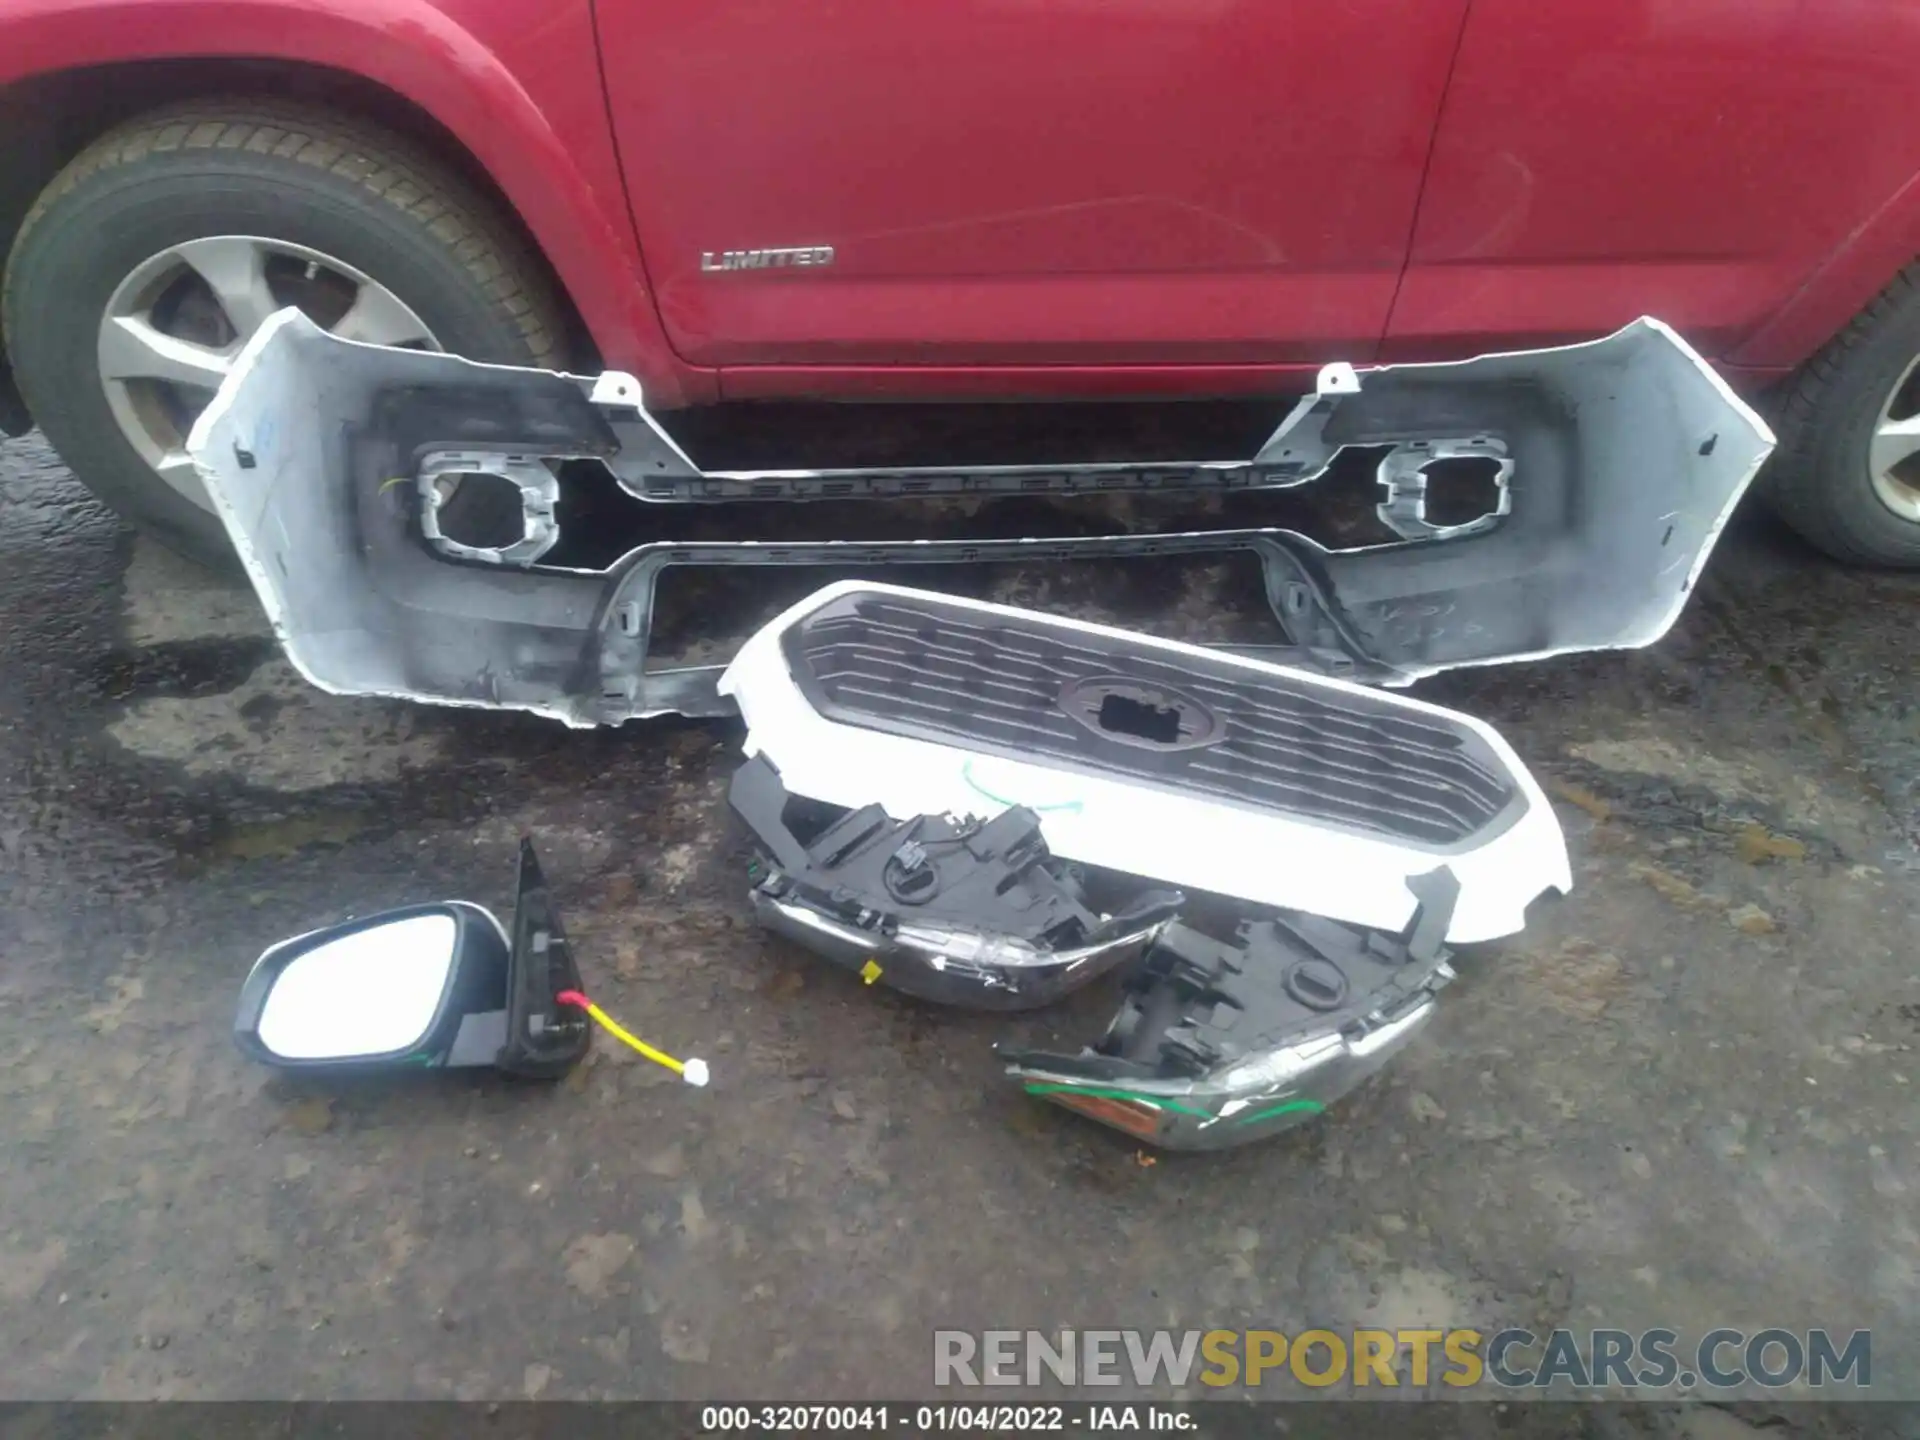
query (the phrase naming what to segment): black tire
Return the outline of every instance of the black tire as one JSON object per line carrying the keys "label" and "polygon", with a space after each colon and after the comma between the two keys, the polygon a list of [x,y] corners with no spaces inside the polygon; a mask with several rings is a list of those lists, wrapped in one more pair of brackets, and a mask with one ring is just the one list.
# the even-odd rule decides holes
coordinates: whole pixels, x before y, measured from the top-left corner
{"label": "black tire", "polygon": [[109,132],[74,159],[40,196],[22,226],[6,269],[0,316],[12,365],[33,417],[80,480],[106,504],[172,548],[217,566],[234,564],[221,522],[163,481],[124,437],[108,404],[98,367],[97,331],[113,290],[147,257],[187,240],[225,234],[253,235],[299,245],[339,259],[394,292],[429,327],[445,350],[482,361],[554,367],[561,362],[562,314],[542,263],[474,186],[413,143],[359,121],[306,106],[237,98],[193,102],[143,116]]}
{"label": "black tire", "polygon": [[1876,491],[1869,463],[1869,447],[1884,403],[1920,354],[1920,267],[1909,267],[1782,389],[1774,407],[1780,445],[1762,478],[1761,493],[1773,510],[1805,539],[1834,558],[1852,565],[1920,568],[1920,524],[1891,510]]}

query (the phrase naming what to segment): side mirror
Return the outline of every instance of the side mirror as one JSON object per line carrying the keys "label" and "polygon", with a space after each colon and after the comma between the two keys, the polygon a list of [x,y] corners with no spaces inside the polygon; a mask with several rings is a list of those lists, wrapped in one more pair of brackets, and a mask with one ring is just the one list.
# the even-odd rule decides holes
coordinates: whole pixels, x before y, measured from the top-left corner
{"label": "side mirror", "polygon": [[278,942],[259,957],[242,988],[234,1035],[244,1053],[289,1072],[490,1066],[527,1078],[557,1078],[584,1057],[591,1040],[586,1015],[558,1003],[556,995],[583,987],[530,841],[522,841],[512,931],[481,907],[460,900],[387,911]]}

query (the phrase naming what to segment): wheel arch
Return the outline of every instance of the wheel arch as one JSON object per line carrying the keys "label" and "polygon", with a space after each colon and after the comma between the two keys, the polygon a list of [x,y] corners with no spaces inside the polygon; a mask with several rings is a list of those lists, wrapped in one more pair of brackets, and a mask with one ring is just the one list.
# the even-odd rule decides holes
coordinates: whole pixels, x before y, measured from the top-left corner
{"label": "wheel arch", "polygon": [[[405,65],[415,94],[362,71],[318,59],[256,53],[117,59],[0,78],[0,267],[37,195],[81,150],[117,125],[164,106],[201,97],[297,100],[378,124],[427,150],[471,182],[528,241],[528,250],[546,266],[570,321],[569,353],[582,367],[602,361],[641,373],[660,404],[687,401],[685,368],[673,360],[653,309],[628,216],[609,212],[593,182],[594,156],[577,157],[520,85],[489,51],[477,58],[413,37],[412,45],[432,52]],[[277,33],[281,47],[324,58],[345,43],[331,26],[366,29],[328,15],[328,44],[309,43],[301,25]],[[17,429],[26,419],[0,354],[0,428]],[[401,47],[387,26],[357,40],[391,55]],[[0,55],[7,55],[16,26],[0,22]],[[603,119],[597,137],[605,147],[604,166],[616,165]],[[319,12],[300,9],[283,13],[310,19]]]}

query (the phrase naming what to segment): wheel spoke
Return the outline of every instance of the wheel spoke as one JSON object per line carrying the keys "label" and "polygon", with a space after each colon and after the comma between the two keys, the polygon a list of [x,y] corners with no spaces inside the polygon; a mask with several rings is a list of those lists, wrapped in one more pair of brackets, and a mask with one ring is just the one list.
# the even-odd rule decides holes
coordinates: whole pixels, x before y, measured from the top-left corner
{"label": "wheel spoke", "polygon": [[1871,443],[1870,464],[1875,473],[1884,474],[1890,472],[1899,462],[1920,451],[1920,415],[1898,420],[1883,420],[1877,429]]}
{"label": "wheel spoke", "polygon": [[244,343],[279,307],[268,284],[265,271],[266,254],[259,244],[244,237],[217,237],[182,243],[173,252],[201,276],[213,293],[240,340]]}
{"label": "wheel spoke", "polygon": [[363,283],[353,304],[332,329],[334,334],[345,339],[387,346],[432,343],[432,337],[423,322],[399,299],[379,286]]}
{"label": "wheel spoke", "polygon": [[128,316],[108,317],[99,331],[98,354],[102,377],[111,380],[150,379],[216,389],[224,379],[230,360],[218,351],[161,333],[143,318]]}

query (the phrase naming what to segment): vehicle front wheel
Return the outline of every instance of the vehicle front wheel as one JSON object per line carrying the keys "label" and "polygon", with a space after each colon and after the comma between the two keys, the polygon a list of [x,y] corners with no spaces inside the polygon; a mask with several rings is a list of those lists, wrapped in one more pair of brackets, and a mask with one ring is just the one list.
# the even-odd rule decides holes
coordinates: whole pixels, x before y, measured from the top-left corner
{"label": "vehicle front wheel", "polygon": [[1806,539],[1838,560],[1858,564],[1920,569],[1920,269],[1917,265],[1901,275],[1782,390],[1776,410],[1780,445],[1763,478],[1762,493],[1775,511]]}
{"label": "vehicle front wheel", "polygon": [[176,549],[211,563],[232,564],[228,542],[184,451],[187,432],[252,332],[274,311],[292,304],[335,334],[372,343],[444,350],[488,362],[555,367],[563,331],[557,302],[543,268],[508,222],[462,177],[404,139],[329,112],[267,101],[204,101],[138,118],[103,136],[71,162],[40,197],[23,224],[7,266],[0,306],[11,363],[35,420],[82,482],[114,509]]}

